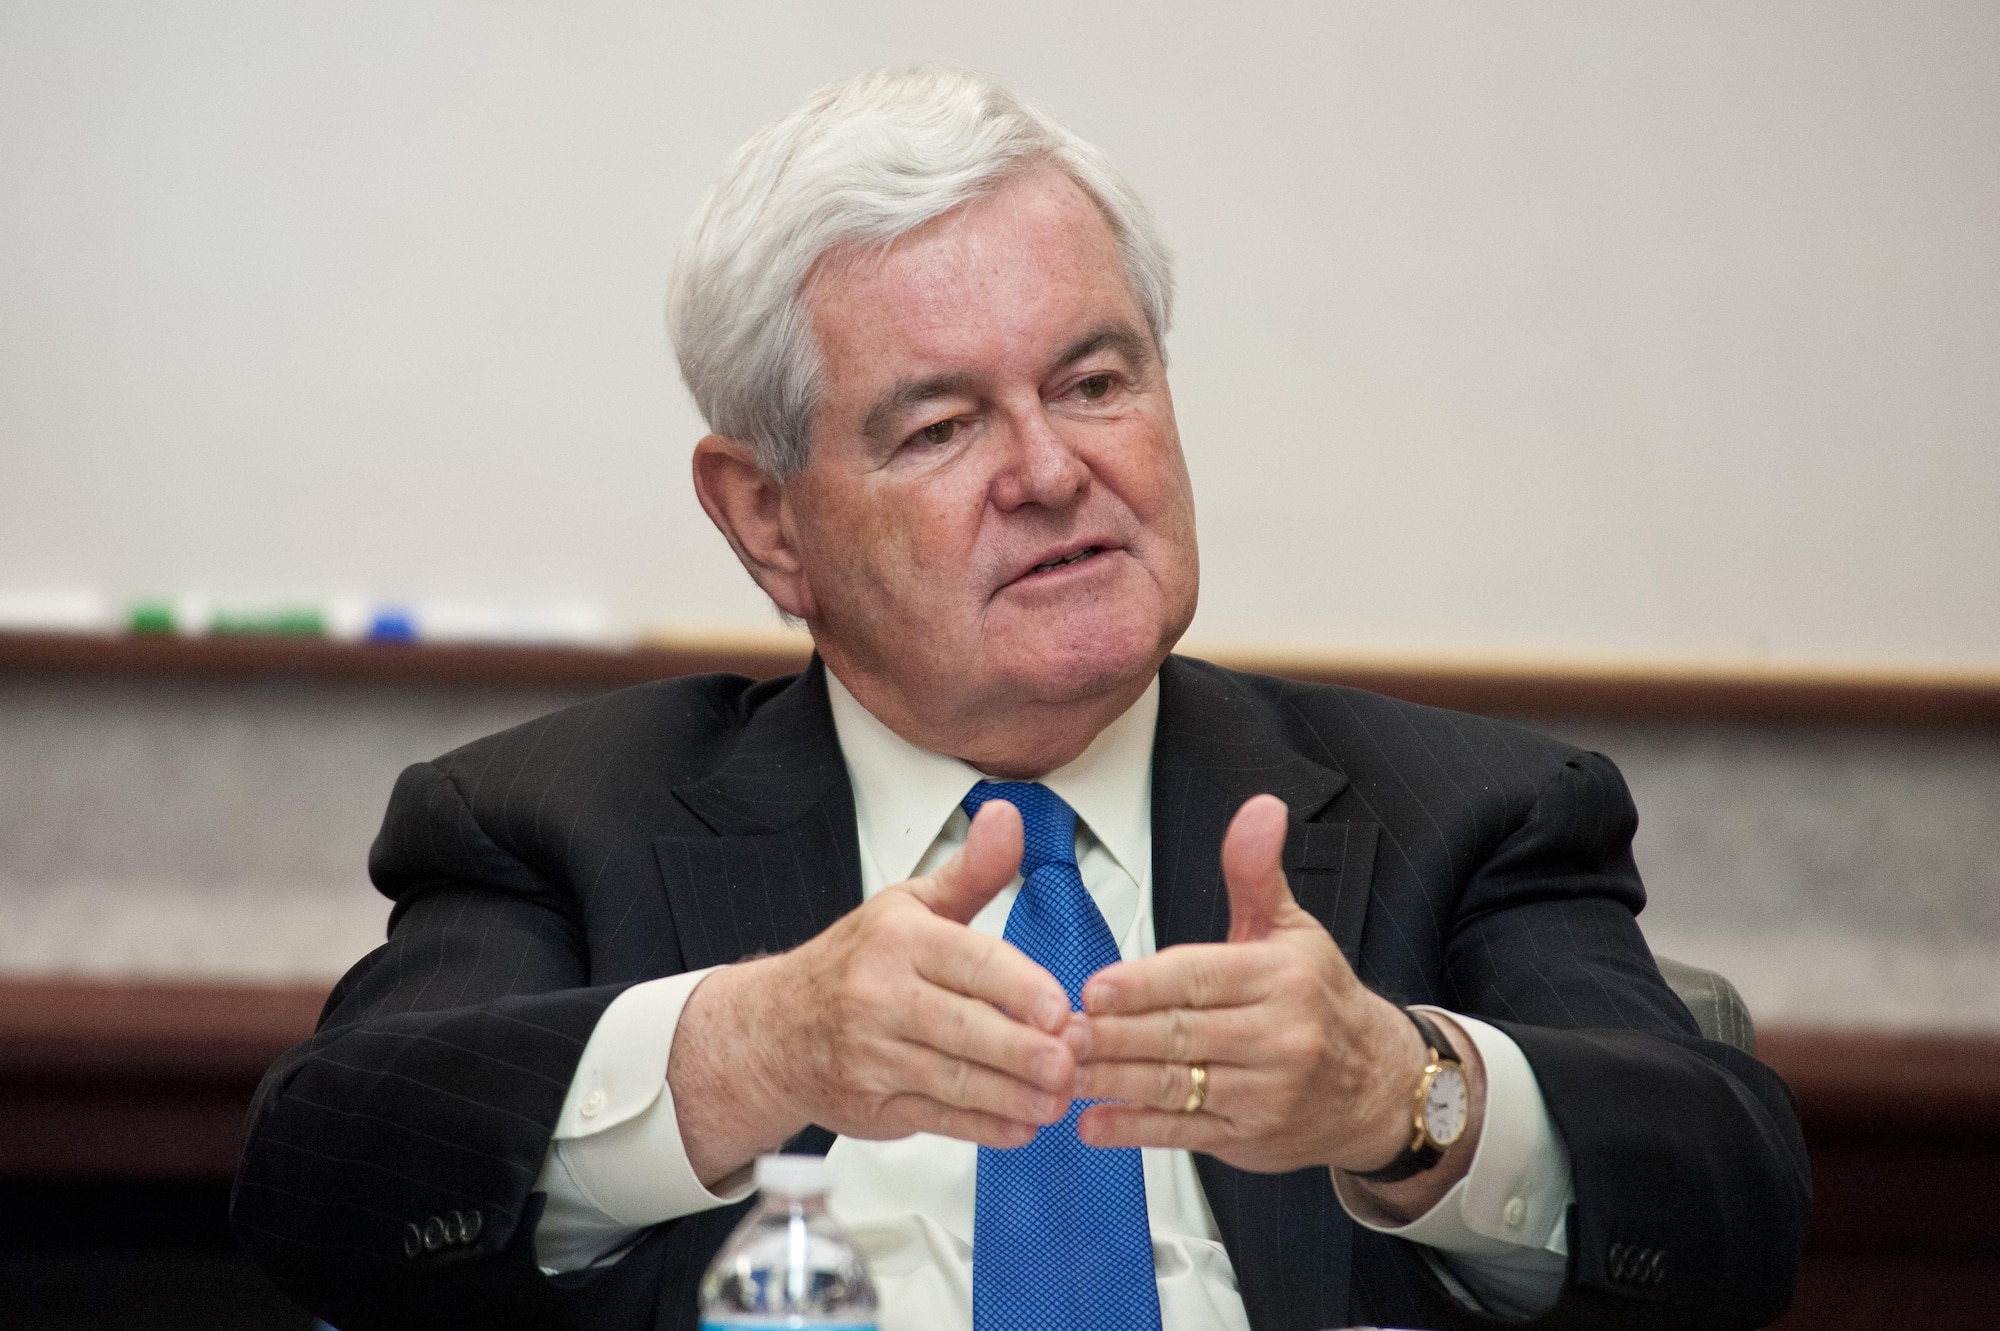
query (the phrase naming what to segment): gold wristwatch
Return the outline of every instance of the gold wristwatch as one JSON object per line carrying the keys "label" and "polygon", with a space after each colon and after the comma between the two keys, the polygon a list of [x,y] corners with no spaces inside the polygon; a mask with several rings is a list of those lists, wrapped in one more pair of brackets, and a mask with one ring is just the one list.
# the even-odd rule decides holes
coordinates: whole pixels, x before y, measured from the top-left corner
{"label": "gold wristwatch", "polygon": [[1398,1157],[1379,1169],[1353,1174],[1362,1181],[1381,1183],[1401,1181],[1434,1166],[1464,1132],[1469,1120],[1469,1088],[1462,1062],[1435,1024],[1418,1011],[1404,1009],[1426,1042],[1426,1065],[1413,1092],[1411,1118],[1412,1140]]}

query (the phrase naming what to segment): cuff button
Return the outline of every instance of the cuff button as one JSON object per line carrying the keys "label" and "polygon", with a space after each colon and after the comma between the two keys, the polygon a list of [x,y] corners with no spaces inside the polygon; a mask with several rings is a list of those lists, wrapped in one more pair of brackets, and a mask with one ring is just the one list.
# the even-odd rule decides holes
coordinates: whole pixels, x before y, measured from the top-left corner
{"label": "cuff button", "polygon": [[406,1223],[403,1229],[402,1242],[406,1257],[414,1259],[421,1255],[424,1250],[423,1235],[415,1223]]}
{"label": "cuff button", "polygon": [[444,1223],[440,1217],[432,1216],[427,1221],[422,1232],[422,1242],[425,1249],[434,1252],[443,1247],[446,1239]]}

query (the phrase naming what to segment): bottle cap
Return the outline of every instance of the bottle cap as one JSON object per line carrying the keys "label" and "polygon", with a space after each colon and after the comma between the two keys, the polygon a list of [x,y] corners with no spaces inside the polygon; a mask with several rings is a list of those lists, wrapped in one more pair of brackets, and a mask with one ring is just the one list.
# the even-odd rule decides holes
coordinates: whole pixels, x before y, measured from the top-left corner
{"label": "bottle cap", "polygon": [[768,1154],[758,1158],[755,1165],[755,1184],[760,1191],[790,1197],[802,1197],[825,1193],[829,1187],[829,1172],[825,1157],[799,1154]]}

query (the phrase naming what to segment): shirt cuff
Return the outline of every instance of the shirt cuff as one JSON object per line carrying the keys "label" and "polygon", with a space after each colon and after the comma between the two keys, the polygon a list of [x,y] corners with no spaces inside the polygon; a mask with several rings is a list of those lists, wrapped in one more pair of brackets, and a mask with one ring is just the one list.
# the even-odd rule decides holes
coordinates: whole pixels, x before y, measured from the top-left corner
{"label": "shirt cuff", "polygon": [[1550,1118],[1539,1085],[1525,1056],[1509,1036],[1482,1021],[1434,1008],[1422,1008],[1448,1017],[1465,1031],[1479,1051],[1486,1077],[1486,1108],[1481,1137],[1468,1172],[1425,1214],[1404,1224],[1387,1215],[1350,1177],[1335,1171],[1335,1191],[1348,1214],[1363,1227],[1452,1254],[1477,1257],[1511,1256],[1523,1249],[1567,1256],[1566,1213],[1574,1194],[1568,1153]]}
{"label": "shirt cuff", "polygon": [[571,1270],[593,1262],[641,1228],[738,1201],[751,1192],[749,1169],[722,1181],[720,1193],[705,1187],[688,1160],[666,1074],[677,1024],[689,996],[716,967],[633,985],[606,1007],[586,1045],[560,1113],[547,1159],[535,1187],[548,1198],[536,1236],[539,1260],[546,1269]]}

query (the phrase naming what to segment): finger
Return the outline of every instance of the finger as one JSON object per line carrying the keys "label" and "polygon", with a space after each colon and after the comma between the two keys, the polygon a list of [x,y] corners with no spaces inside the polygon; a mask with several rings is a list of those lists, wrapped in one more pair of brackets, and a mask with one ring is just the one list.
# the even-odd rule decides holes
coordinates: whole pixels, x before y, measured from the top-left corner
{"label": "finger", "polygon": [[1019,869],[1023,845],[1023,827],[1018,810],[1005,801],[995,799],[982,806],[972,820],[964,846],[933,874],[910,880],[907,888],[937,915],[965,925],[1011,881]]}
{"label": "finger", "polygon": [[988,1002],[932,986],[919,986],[891,1027],[900,1038],[956,1059],[969,1060],[1049,1092],[1064,1091],[1073,1079],[1076,1058],[1070,1045],[1061,1039],[1011,1018]]}
{"label": "finger", "polygon": [[989,1117],[1036,1125],[1057,1121],[1069,1111],[1070,1095],[1039,1088],[974,1062],[949,1056],[924,1045],[906,1044],[893,1056],[892,1067],[902,1085],[941,1105],[973,1111]]}
{"label": "finger", "polygon": [[1149,1146],[1187,1149],[1213,1154],[1233,1141],[1233,1130],[1226,1120],[1206,1112],[1191,1113],[1169,1112],[1119,1105],[1101,1104],[1089,1107],[1078,1117],[1078,1137],[1087,1145],[1102,1148]]}
{"label": "finger", "polygon": [[1230,905],[1231,925],[1228,942],[1251,942],[1266,937],[1276,927],[1283,912],[1296,907],[1282,869],[1282,853],[1288,827],[1288,811],[1282,799],[1262,793],[1243,803],[1225,833],[1222,849],[1222,867]]}
{"label": "finger", "polygon": [[883,1120],[893,1125],[893,1131],[883,1134],[882,1139],[905,1136],[917,1132],[926,1132],[1001,1149],[1018,1148],[1033,1140],[1039,1130],[1038,1126],[941,1103],[916,1094],[899,1097],[887,1107]]}
{"label": "finger", "polygon": [[[1168,1112],[1183,1112],[1195,1086],[1189,1062],[1146,1062],[1092,1063],[1079,1068],[1073,1093],[1079,1099],[1119,1101],[1126,1105]],[[1209,1066],[1204,1108],[1214,1110],[1219,1083],[1244,1075],[1236,1069]]]}
{"label": "finger", "polygon": [[1012,945],[960,926],[936,926],[936,940],[917,950],[912,960],[919,975],[942,988],[993,1004],[1043,1032],[1060,1032],[1070,1019],[1069,995],[1049,972]]}
{"label": "finger", "polygon": [[1217,1061],[1237,1066],[1253,1066],[1272,1061],[1277,1053],[1269,1048],[1273,1021],[1271,1011],[1262,1005],[1208,1009],[1173,1008],[1132,1015],[1093,1015],[1083,1019],[1083,1030],[1064,1039],[1081,1064],[1132,1062],[1181,1063]]}
{"label": "finger", "polygon": [[1267,969],[1273,957],[1262,947],[1233,944],[1179,944],[1142,960],[1116,963],[1100,971],[1087,982],[1082,994],[1084,1011],[1091,1015],[1146,1012],[1177,1008],[1208,1008],[1242,1006],[1258,1001],[1269,993]]}

